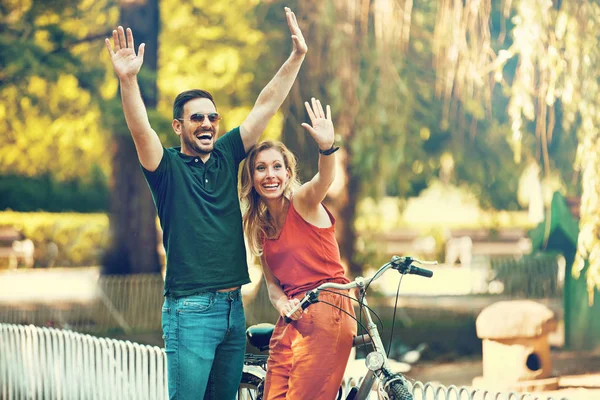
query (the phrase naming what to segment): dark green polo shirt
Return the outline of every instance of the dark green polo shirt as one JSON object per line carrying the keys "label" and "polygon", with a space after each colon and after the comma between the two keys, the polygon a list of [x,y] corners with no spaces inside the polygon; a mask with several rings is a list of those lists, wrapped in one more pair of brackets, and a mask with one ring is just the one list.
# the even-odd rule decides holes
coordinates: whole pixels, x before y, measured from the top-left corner
{"label": "dark green polo shirt", "polygon": [[177,297],[205,291],[211,291],[238,286],[250,282],[248,272],[237,186],[239,164],[246,156],[238,127],[230,131],[217,140],[210,157],[205,165],[199,157],[188,156],[180,152],[180,147],[165,148],[162,159],[156,171],[150,172],[142,168],[152,194],[162,228],[167,264],[164,294]]}

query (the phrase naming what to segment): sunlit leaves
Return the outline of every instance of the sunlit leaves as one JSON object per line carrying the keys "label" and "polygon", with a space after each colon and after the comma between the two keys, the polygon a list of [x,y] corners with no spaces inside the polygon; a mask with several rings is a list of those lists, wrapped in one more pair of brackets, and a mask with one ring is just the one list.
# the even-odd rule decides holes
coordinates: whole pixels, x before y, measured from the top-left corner
{"label": "sunlit leaves", "polygon": [[[252,104],[258,93],[251,91],[252,73],[260,64],[259,57],[265,50],[263,41],[264,36],[253,16],[257,1],[238,0],[227,2],[218,2],[206,0],[198,0],[193,2],[165,1],[161,3],[161,12],[165,21],[161,32],[159,53],[159,86],[161,97],[159,108],[165,112],[170,112],[173,100],[178,93],[187,89],[200,88],[207,90],[213,94],[219,108],[226,113],[229,108],[239,103]],[[287,29],[282,9],[281,18],[281,29]]]}
{"label": "sunlit leaves", "polygon": [[108,171],[108,160],[105,153],[107,143],[101,127],[99,110],[92,98],[94,89],[102,75],[92,61],[97,59],[96,44],[90,45],[85,37],[95,25],[87,22],[95,19],[85,7],[90,7],[99,12],[107,7],[106,1],[82,2],[71,0],[58,0],[50,4],[46,2],[27,2],[3,3],[5,13],[0,13],[0,40],[3,44],[0,51],[0,60],[7,64],[0,74],[0,101],[5,117],[0,124],[0,169],[2,173],[38,176],[50,173],[59,180],[88,177],[96,166],[102,166],[103,171]]}
{"label": "sunlit leaves", "polygon": [[564,54],[567,63],[564,74],[565,89],[563,95],[566,113],[569,117],[565,122],[566,128],[576,122],[575,116],[581,121],[577,127],[577,134],[579,141],[575,168],[581,172],[582,191],[580,215],[580,234],[578,240],[578,250],[573,272],[577,276],[587,267],[587,278],[591,304],[594,300],[594,288],[600,288],[600,129],[600,119],[598,115],[600,108],[600,99],[597,94],[600,87],[598,83],[600,55],[600,34],[597,28],[600,23],[600,5],[593,1],[565,2],[563,7],[564,19],[568,19],[570,23],[562,23],[560,28],[564,30]]}
{"label": "sunlit leaves", "polygon": [[12,116],[0,125],[1,136],[3,144],[0,148],[0,170],[6,173],[13,173],[31,176],[52,173],[59,179],[88,176],[94,164],[109,168],[105,150],[107,143],[98,122],[100,117],[99,112],[91,103],[90,94],[80,89],[74,76],[65,75],[60,77],[55,84],[35,77],[29,80],[28,88],[35,93],[36,104],[32,103],[31,98],[22,96],[22,92],[15,89],[6,88],[0,92],[4,113]]}

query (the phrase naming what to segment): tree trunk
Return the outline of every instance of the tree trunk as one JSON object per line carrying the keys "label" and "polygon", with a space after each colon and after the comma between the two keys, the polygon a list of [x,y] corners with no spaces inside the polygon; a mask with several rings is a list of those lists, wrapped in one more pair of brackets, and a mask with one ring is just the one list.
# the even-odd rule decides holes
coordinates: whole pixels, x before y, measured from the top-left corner
{"label": "tree trunk", "polygon": [[[347,1],[334,0],[335,16],[333,22],[325,17],[328,4],[320,0],[298,2],[297,16],[310,16],[299,21],[304,32],[309,32],[309,53],[299,74],[298,81],[290,93],[282,137],[283,141],[297,157],[300,162],[299,176],[303,182],[312,178],[317,171],[318,159],[318,149],[311,137],[299,124],[308,120],[303,102],[315,97],[327,104],[338,102],[339,113],[334,118],[336,137],[341,137],[344,145],[336,154],[339,160],[336,172],[336,180],[332,186],[325,201],[329,209],[336,217],[337,225],[336,232],[342,259],[351,276],[361,275],[362,267],[354,262],[356,234],[353,225],[356,214],[357,201],[360,191],[360,179],[353,175],[351,145],[353,136],[356,111],[358,107],[357,88],[359,53],[360,38],[356,28],[357,23]],[[342,100],[333,98],[331,83],[339,90]]]}
{"label": "tree trunk", "polygon": [[335,25],[334,29],[337,44],[329,54],[335,54],[335,59],[329,60],[338,80],[339,93],[342,98],[342,102],[336,124],[336,132],[342,139],[344,145],[339,154],[342,167],[338,169],[336,177],[338,181],[334,189],[330,194],[328,203],[333,210],[337,211],[338,221],[337,231],[342,259],[345,263],[351,276],[357,276],[362,274],[362,266],[354,261],[356,234],[354,227],[358,199],[360,192],[360,178],[354,174],[353,161],[352,142],[354,137],[356,117],[359,107],[357,84],[359,79],[361,38],[357,16],[354,12],[359,2],[334,0],[335,14]]}
{"label": "tree trunk", "polygon": [[357,235],[354,226],[354,222],[356,219],[357,205],[360,189],[360,179],[350,171],[351,165],[347,162],[346,167],[347,184],[346,189],[345,201],[339,201],[338,207],[337,230],[339,232],[338,237],[342,259],[346,262],[350,276],[358,276],[362,275],[362,265],[356,263],[353,257],[355,252]]}
{"label": "tree trunk", "polygon": [[[112,153],[113,159],[113,174],[111,182],[110,215],[110,224],[112,236],[112,243],[104,262],[103,274],[153,273],[160,272],[157,245],[156,212],[149,189],[142,174],[134,144],[126,127],[122,131],[114,132]],[[143,67],[138,79],[146,107],[151,110],[157,106],[157,87],[156,82],[159,9],[157,0],[121,0],[121,23],[125,28],[130,27],[134,34],[136,52],[142,42],[146,44]]]}
{"label": "tree trunk", "polygon": [[[300,124],[309,120],[304,104],[305,101],[310,101],[311,96],[327,103],[328,99],[322,83],[327,81],[328,70],[324,65],[327,61],[325,49],[329,44],[325,41],[330,37],[323,28],[321,20],[317,19],[323,13],[324,3],[320,0],[307,0],[299,2],[295,11],[302,29],[305,34],[310,33],[309,48],[309,54],[306,58],[286,102],[286,109],[282,135],[282,140],[285,144],[296,156],[299,161],[298,168],[299,177],[301,182],[306,182],[314,176],[318,169],[318,148],[311,136]],[[311,18],[301,18],[304,16],[311,16]]]}

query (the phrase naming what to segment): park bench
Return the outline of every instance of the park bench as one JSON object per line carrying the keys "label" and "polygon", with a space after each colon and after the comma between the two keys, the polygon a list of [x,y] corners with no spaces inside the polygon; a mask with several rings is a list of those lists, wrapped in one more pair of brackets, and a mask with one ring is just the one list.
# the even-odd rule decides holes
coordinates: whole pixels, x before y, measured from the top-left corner
{"label": "park bench", "polygon": [[487,229],[457,229],[451,230],[449,238],[446,243],[445,262],[449,264],[453,264],[460,259],[461,264],[470,265],[473,256],[496,257],[522,256],[531,252],[531,240],[528,238],[526,230],[519,228],[506,228],[496,231],[491,231]]}
{"label": "park bench", "polygon": [[13,227],[7,226],[0,226],[0,259],[8,260],[7,266],[12,269],[17,268],[20,260],[26,267],[33,267],[34,261],[34,252],[35,248],[33,242],[29,239],[25,238],[22,233]]}
{"label": "park bench", "polygon": [[404,255],[408,254],[415,255],[420,255],[426,258],[434,257],[436,246],[436,240],[431,236],[423,236],[417,229],[399,229],[394,231],[377,233],[373,239],[377,243],[383,246],[381,250],[385,255]]}
{"label": "park bench", "polygon": [[451,238],[470,237],[472,241],[472,255],[497,256],[520,256],[531,252],[531,242],[527,235],[527,230],[519,228],[505,228],[497,231],[492,231],[485,229],[457,229],[451,231]]}

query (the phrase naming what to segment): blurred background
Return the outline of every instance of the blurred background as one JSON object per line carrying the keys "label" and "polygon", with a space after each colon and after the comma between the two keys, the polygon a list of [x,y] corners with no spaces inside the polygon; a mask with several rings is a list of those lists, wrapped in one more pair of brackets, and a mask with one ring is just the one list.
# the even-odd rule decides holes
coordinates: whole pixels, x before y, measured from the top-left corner
{"label": "blurred background", "polygon": [[[103,41],[118,24],[132,28],[137,46],[146,42],[145,61],[138,79],[152,124],[165,146],[179,145],[171,126],[172,101],[179,92],[196,87],[211,91],[222,116],[221,133],[242,123],[258,94],[292,50],[283,7],[293,8],[310,50],[289,97],[263,136],[283,140],[296,153],[303,182],[316,173],[318,151],[300,124],[308,119],[302,102],[314,96],[331,105],[340,151],[337,177],[326,202],[337,219],[340,249],[350,277],[369,273],[396,254],[439,260],[432,280],[404,279],[392,342],[397,348],[427,343],[422,359],[433,363],[481,359],[482,344],[474,323],[482,309],[501,300],[532,299],[551,308],[559,324],[549,340],[558,357],[569,358],[566,351],[597,354],[600,341],[600,278],[600,98],[598,92],[600,69],[600,6],[595,1],[527,0],[287,0],[189,0],[2,0],[0,8],[0,322],[51,327],[161,346],[160,317],[164,255],[155,210],[122,114],[117,83]],[[275,321],[276,315],[268,301],[259,269],[250,258],[252,283],[244,288],[248,324]],[[375,306],[385,323],[391,323],[398,281],[390,279],[374,288]]]}

